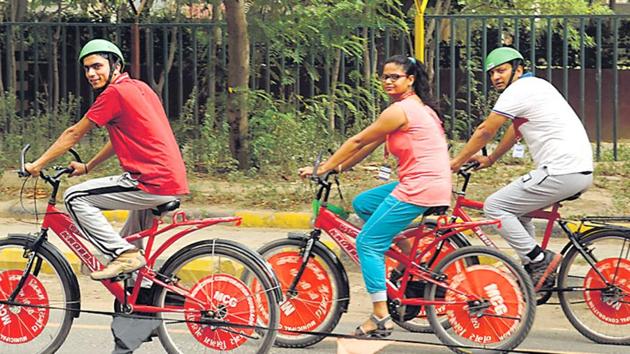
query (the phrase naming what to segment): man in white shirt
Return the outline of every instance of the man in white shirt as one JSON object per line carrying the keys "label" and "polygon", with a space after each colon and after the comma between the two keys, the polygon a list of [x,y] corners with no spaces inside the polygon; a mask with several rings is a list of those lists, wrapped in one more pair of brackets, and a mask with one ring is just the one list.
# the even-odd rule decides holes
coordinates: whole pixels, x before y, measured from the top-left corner
{"label": "man in white shirt", "polygon": [[[513,157],[523,157],[525,148],[521,143],[521,138],[525,142],[535,163],[536,169],[519,178],[488,197],[484,204],[484,211],[487,217],[501,220],[502,226],[498,231],[516,251],[531,276],[536,290],[554,285],[556,268],[561,260],[561,256],[549,250],[542,250],[535,240],[534,226],[530,218],[523,217],[527,213],[573,196],[584,191],[591,185],[593,167],[591,146],[583,125],[569,104],[553,85],[524,71],[524,57],[513,48],[503,47],[492,51],[486,58],[485,68],[494,87],[501,93],[491,112],[483,123],[479,125],[468,142],[457,156],[451,160],[451,169],[455,172],[467,161],[479,161],[479,168],[489,167],[513,147]],[[500,128],[507,120],[511,123],[495,150],[488,156],[473,155],[494,138]]]}

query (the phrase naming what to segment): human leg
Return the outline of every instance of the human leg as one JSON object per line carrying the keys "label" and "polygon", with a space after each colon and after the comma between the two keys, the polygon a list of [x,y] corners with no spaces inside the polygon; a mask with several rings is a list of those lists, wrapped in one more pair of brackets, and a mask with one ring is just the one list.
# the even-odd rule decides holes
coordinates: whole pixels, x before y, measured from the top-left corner
{"label": "human leg", "polygon": [[367,221],[387,196],[391,194],[391,193],[398,183],[399,182],[393,182],[387,184],[381,185],[363,192],[355,197],[352,203],[354,211],[363,221]]}
{"label": "human leg", "polygon": [[[373,316],[361,325],[354,334],[358,335],[371,333],[376,329],[383,327],[389,316],[387,307],[386,280],[384,254],[389,248],[394,236],[404,229],[407,225],[426,210],[427,208],[399,201],[389,194],[382,202],[367,221],[357,238],[356,244],[363,276],[365,284],[373,304]],[[394,324],[388,323],[387,328],[391,329]]]}
{"label": "human leg", "polygon": [[[533,234],[533,226],[531,219],[522,216],[534,210],[546,207],[558,201],[571,196],[588,188],[592,181],[592,176],[577,173],[566,175],[552,176],[547,174],[545,169],[537,169],[523,176],[496,192],[485,200],[484,211],[487,217],[501,220],[501,228],[497,230],[515,250],[525,265],[532,264],[526,267],[532,276],[539,289],[546,277],[553,273],[560,260],[560,256],[548,250],[543,251],[537,243]],[[534,263],[544,262],[535,266]]]}
{"label": "human leg", "polygon": [[[127,174],[119,176],[113,176],[90,180],[72,187],[67,190],[64,196],[67,210],[82,234],[95,245],[97,249],[109,258],[119,262],[113,261],[108,265],[109,271],[113,267],[118,270],[122,269],[126,272],[141,268],[144,264],[144,257],[139,253],[138,249],[123,239],[111,226],[101,212],[103,210],[121,209],[126,210],[142,210],[156,206],[172,200],[173,196],[161,196],[149,194],[138,188],[138,183]],[[97,277],[108,275],[96,273]]]}

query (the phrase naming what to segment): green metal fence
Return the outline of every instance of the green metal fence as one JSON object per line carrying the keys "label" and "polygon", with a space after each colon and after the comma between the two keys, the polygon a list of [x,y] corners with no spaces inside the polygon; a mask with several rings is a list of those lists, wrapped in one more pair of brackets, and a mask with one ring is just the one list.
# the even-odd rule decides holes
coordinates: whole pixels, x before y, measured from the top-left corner
{"label": "green metal fence", "polygon": [[[427,16],[427,31],[426,63],[434,74],[434,92],[438,93],[442,110],[452,136],[467,138],[492,104],[495,95],[480,67],[485,55],[496,46],[510,45],[520,50],[529,61],[528,65],[535,75],[548,79],[564,94],[583,121],[600,157],[602,142],[612,142],[614,158],[618,158],[617,144],[620,138],[630,138],[630,101],[622,99],[621,94],[630,90],[630,15],[602,16]],[[0,83],[3,91],[15,93],[18,103],[12,115],[0,111],[0,134],[18,130],[36,113],[54,111],[60,102],[69,97],[80,97],[75,114],[80,117],[94,97],[85,80],[76,59],[82,44],[93,38],[109,38],[121,46],[124,53],[130,57],[132,26],[127,24],[62,23],[1,23],[0,28]],[[141,67],[139,78],[149,83],[160,95],[171,119],[177,119],[184,110],[191,110],[195,121],[202,122],[208,115],[209,107],[220,107],[227,93],[227,40],[224,25],[210,23],[140,24],[140,50]],[[303,44],[311,47],[302,58],[287,57],[273,50],[269,43],[258,34],[252,34],[250,89],[266,91],[275,97],[289,100],[330,93],[332,71],[330,58],[318,52],[315,44]],[[396,29],[368,29],[367,44],[370,61],[380,63],[389,55],[412,52],[413,37]],[[363,71],[364,61],[361,56],[342,56],[338,82],[352,86],[364,85],[355,73]]]}

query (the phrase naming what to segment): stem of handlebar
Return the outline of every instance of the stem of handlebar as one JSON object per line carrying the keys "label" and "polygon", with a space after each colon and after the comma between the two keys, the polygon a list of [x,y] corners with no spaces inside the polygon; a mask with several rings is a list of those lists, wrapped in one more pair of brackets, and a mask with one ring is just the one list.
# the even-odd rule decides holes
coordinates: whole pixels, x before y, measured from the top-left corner
{"label": "stem of handlebar", "polygon": [[459,170],[458,173],[460,175],[464,178],[464,182],[461,189],[460,193],[466,194],[465,193],[472,173],[469,171],[476,168],[481,164],[477,161],[473,161],[463,165]]}

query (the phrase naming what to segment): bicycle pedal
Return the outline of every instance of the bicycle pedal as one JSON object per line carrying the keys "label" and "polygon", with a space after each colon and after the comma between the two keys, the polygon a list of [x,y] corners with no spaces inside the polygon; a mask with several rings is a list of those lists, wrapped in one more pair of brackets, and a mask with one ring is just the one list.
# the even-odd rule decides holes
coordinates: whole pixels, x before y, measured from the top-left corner
{"label": "bicycle pedal", "polygon": [[131,279],[132,276],[131,273],[122,273],[124,274],[120,274],[112,278],[110,278],[110,281],[115,282],[124,281],[130,279]]}

